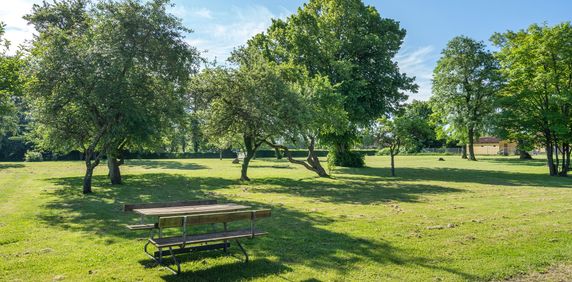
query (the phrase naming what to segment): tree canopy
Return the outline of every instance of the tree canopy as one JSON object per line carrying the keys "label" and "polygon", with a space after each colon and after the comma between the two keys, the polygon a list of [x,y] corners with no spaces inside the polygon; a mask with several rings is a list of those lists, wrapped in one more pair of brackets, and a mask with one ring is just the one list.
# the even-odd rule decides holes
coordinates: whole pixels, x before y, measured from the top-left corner
{"label": "tree canopy", "polygon": [[417,87],[411,78],[400,72],[394,58],[401,46],[405,32],[396,21],[382,17],[374,7],[365,5],[360,0],[312,0],[299,9],[297,13],[284,20],[275,20],[265,33],[259,34],[249,41],[249,45],[258,48],[266,58],[278,64],[291,63],[305,67],[311,77],[319,75],[329,78],[331,85],[338,85],[337,90],[344,97],[343,104],[345,110],[348,114],[349,126],[348,130],[332,132],[321,139],[332,144],[336,155],[340,155],[338,165],[348,166],[352,163],[359,164],[349,152],[352,141],[356,139],[356,127],[368,125],[379,117],[392,112],[406,97],[403,91],[416,91]]}
{"label": "tree canopy", "polygon": [[473,144],[475,140],[483,130],[484,123],[494,110],[494,99],[502,81],[498,68],[498,63],[491,52],[487,51],[483,42],[479,42],[465,36],[457,36],[450,41],[442,52],[442,57],[438,60],[433,77],[433,92],[432,101],[436,115],[443,119],[455,136],[464,144],[468,145],[470,160],[476,160],[473,148]]}
{"label": "tree canopy", "polygon": [[91,193],[91,176],[94,167],[98,165],[104,153],[113,159],[122,147],[153,143],[167,130],[173,119],[184,114],[184,97],[186,84],[197,63],[197,52],[185,42],[184,35],[191,31],[182,25],[181,21],[166,11],[168,0],[154,0],[143,4],[138,1],[106,2],[93,3],[83,0],[49,3],[34,5],[32,13],[25,17],[37,30],[30,53],[30,73],[32,80],[29,91],[38,142],[45,148],[56,150],[67,150],[78,149],[85,153],[86,173],[84,180],[84,193]]}
{"label": "tree canopy", "polygon": [[555,26],[539,25],[534,24],[527,29],[514,32],[510,31],[493,35],[492,40],[501,49],[497,55],[500,61],[502,73],[508,80],[506,85],[500,93],[502,114],[505,119],[505,124],[513,134],[527,137],[534,143],[544,145],[547,157],[550,175],[567,175],[570,161],[570,144],[572,136],[572,117],[571,113],[572,101],[572,28],[571,23],[567,22]]}

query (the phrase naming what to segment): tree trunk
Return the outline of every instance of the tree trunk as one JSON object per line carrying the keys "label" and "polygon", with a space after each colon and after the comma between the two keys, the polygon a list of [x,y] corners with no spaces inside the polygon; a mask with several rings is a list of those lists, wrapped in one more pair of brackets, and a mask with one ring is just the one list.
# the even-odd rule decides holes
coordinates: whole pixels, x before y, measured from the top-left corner
{"label": "tree trunk", "polygon": [[567,143],[563,143],[562,148],[562,163],[561,170],[559,174],[561,176],[562,176],[566,177],[569,169],[570,146],[568,143]]}
{"label": "tree trunk", "polygon": [[245,181],[250,181],[250,179],[247,175],[247,172],[249,164],[251,160],[254,156],[257,148],[258,147],[255,143],[255,141],[253,137],[244,135],[243,138],[244,141],[246,154],[243,161],[241,169],[241,176],[240,180]]}
{"label": "tree trunk", "polygon": [[461,149],[461,154],[462,152],[461,158],[463,159],[465,159],[469,158],[467,156],[467,146],[468,145],[464,144]]}
{"label": "tree trunk", "polygon": [[309,170],[314,172],[318,174],[318,176],[323,177],[329,177],[326,171],[322,166],[317,155],[314,150],[315,142],[315,137],[308,137],[308,149],[309,153],[306,162],[299,160],[294,159],[291,153],[287,147],[283,145],[275,144],[266,140],[265,143],[274,148],[283,150],[289,162],[303,166]]}
{"label": "tree trunk", "polygon": [[391,160],[391,176],[394,177],[395,177],[395,164],[394,159],[395,155],[393,151],[390,152]]}
{"label": "tree trunk", "polygon": [[223,158],[223,151],[221,148],[219,151],[219,160],[222,160]]}
{"label": "tree trunk", "polygon": [[469,160],[474,161],[476,161],[476,159],[474,151],[474,130],[471,126],[468,131],[468,139],[469,145],[468,143],[469,156]]}
{"label": "tree trunk", "polygon": [[83,194],[88,194],[92,193],[92,180],[93,172],[95,168],[99,163],[100,158],[99,155],[94,159],[92,164],[92,158],[94,157],[94,153],[93,149],[89,148],[84,152],[85,158],[85,162],[86,170],[85,175],[83,181]]}
{"label": "tree trunk", "polygon": [[241,169],[241,176],[240,180],[245,181],[250,181],[250,179],[247,175],[247,172],[249,163],[253,156],[252,154],[247,153],[243,161]]}
{"label": "tree trunk", "polygon": [[92,180],[93,170],[94,168],[90,166],[92,165],[86,163],[86,170],[85,175],[83,181],[83,194],[88,194],[92,193]]}
{"label": "tree trunk", "polygon": [[314,138],[313,136],[308,138],[310,141],[308,147],[308,151],[309,151],[307,159],[308,163],[313,167],[315,172],[321,177],[329,177],[329,176],[326,171],[321,164],[321,163],[315,151],[315,136]]}
{"label": "tree trunk", "polygon": [[549,170],[550,177],[551,176],[556,176],[558,173],[557,168],[554,163],[553,154],[554,147],[552,143],[550,138],[548,136],[546,143],[546,145],[545,150],[546,148],[547,163]]}
{"label": "tree trunk", "polygon": [[108,175],[112,185],[115,185],[122,184],[122,179],[120,169],[120,165],[121,165],[123,161],[118,161],[115,156],[110,155],[107,159],[107,163],[109,172],[109,175]]}

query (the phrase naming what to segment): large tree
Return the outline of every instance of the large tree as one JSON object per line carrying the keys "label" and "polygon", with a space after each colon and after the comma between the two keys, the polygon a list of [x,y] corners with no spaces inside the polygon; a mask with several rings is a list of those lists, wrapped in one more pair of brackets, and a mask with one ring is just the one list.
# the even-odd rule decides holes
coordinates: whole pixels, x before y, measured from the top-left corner
{"label": "large tree", "polygon": [[416,91],[413,79],[400,72],[394,58],[400,48],[405,32],[396,21],[382,17],[374,7],[365,5],[361,0],[311,0],[286,20],[276,19],[265,33],[257,35],[249,44],[256,47],[270,60],[277,63],[292,63],[305,67],[311,77],[318,76],[328,77],[331,85],[339,85],[337,90],[344,97],[343,105],[351,125],[347,130],[341,130],[322,136],[322,141],[327,141],[332,144],[333,156],[339,165],[344,166],[363,165],[363,157],[350,151],[352,142],[357,139],[356,128],[368,125],[377,118],[393,111],[398,104],[406,99],[405,91]]}
{"label": "large tree", "polygon": [[211,142],[233,140],[239,135],[242,140],[242,145],[245,155],[242,163],[241,180],[248,181],[248,167],[258,148],[270,138],[278,136],[281,132],[285,132],[289,126],[296,123],[291,118],[296,116],[298,97],[284,80],[275,65],[267,63],[259,54],[245,48],[241,48],[234,51],[230,59],[236,68],[217,67],[204,69],[198,76],[193,79],[190,92],[194,99],[200,100],[200,112],[205,121],[204,132]]}
{"label": "large tree", "polygon": [[449,41],[446,48],[442,52],[442,56],[438,61],[433,76],[433,92],[432,101],[434,110],[446,123],[450,130],[455,131],[454,135],[468,146],[469,160],[476,160],[473,145],[475,140],[483,130],[485,122],[493,112],[495,96],[501,85],[501,80],[498,63],[491,52],[487,51],[483,42],[479,42],[464,36],[458,36]]}
{"label": "large tree", "polygon": [[70,0],[33,6],[32,13],[25,17],[37,30],[30,52],[30,73],[33,78],[29,91],[32,103],[36,137],[46,149],[67,151],[77,149],[84,152],[86,170],[83,185],[83,193],[90,193],[93,171],[105,153],[110,160],[110,175],[114,183],[119,183],[117,155],[124,147],[153,143],[173,121],[173,117],[183,115],[185,86],[196,64],[197,52],[185,42],[185,34],[191,31],[182,25],[181,21],[166,11],[168,0],[155,0],[142,3],[135,0],[95,2],[84,0]]}
{"label": "large tree", "polygon": [[501,64],[503,74],[507,80],[506,85],[501,93],[502,111],[508,122],[511,131],[522,136],[538,145],[544,145],[546,152],[548,166],[550,175],[554,176],[558,175],[566,176],[570,167],[570,145],[572,139],[572,26],[569,21],[553,26],[532,24],[528,29],[519,31],[493,35],[492,40],[501,49],[497,54]]}

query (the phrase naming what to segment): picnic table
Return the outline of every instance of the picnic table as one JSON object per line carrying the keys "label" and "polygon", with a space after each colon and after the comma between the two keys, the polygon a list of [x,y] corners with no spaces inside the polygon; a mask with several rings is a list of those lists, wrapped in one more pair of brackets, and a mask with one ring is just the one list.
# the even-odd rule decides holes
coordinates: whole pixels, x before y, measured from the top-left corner
{"label": "picnic table", "polygon": [[[198,201],[185,201],[161,203],[125,204],[123,211],[131,211],[141,216],[140,224],[126,226],[132,230],[150,230],[149,238],[144,247],[145,253],[156,262],[165,266],[176,274],[180,273],[181,269],[177,255],[199,251],[214,250],[221,249],[226,253],[231,240],[235,242],[245,256],[246,262],[248,262],[248,255],[238,239],[251,239],[268,233],[255,228],[256,219],[270,217],[271,210],[250,210],[250,206],[231,203],[219,203],[215,200],[200,200]],[[189,234],[190,226],[210,224],[214,228],[214,224],[223,224],[223,230],[214,230],[210,232],[199,234]],[[239,221],[250,221],[250,228],[229,230],[227,224]],[[162,230],[170,228],[182,229],[182,235],[166,237],[162,236]],[[170,256],[177,268],[173,269],[170,265],[164,263],[164,255]],[[153,224],[143,224],[146,216],[157,218]],[[158,250],[153,253],[148,251],[148,245],[152,245]],[[158,230],[158,238],[153,234]]]}

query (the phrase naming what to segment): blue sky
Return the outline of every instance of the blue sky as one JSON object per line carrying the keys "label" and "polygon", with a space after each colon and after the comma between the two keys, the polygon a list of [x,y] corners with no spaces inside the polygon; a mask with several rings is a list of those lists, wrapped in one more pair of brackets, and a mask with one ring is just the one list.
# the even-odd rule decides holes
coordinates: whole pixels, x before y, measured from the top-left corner
{"label": "blue sky", "polygon": [[[407,31],[407,35],[397,60],[402,71],[416,77],[420,87],[419,94],[411,94],[411,99],[425,100],[430,96],[432,71],[441,52],[448,40],[457,35],[464,35],[487,42],[492,33],[525,28],[532,23],[543,23],[553,24],[571,20],[572,1],[560,0],[495,0],[464,1],[444,0],[425,1],[421,0],[367,0],[365,3],[376,7],[382,16],[398,20]],[[185,24],[196,31],[188,36],[188,42],[205,52],[205,56],[211,59],[225,60],[232,48],[245,43],[248,38],[266,29],[272,18],[284,18],[293,13],[306,1],[292,0],[243,1],[233,0],[174,0],[175,6],[171,11],[183,19]],[[0,20],[7,24],[7,37],[16,46],[32,36],[33,31],[21,17],[29,11],[33,3],[38,3],[42,0],[3,0],[0,9]]]}

